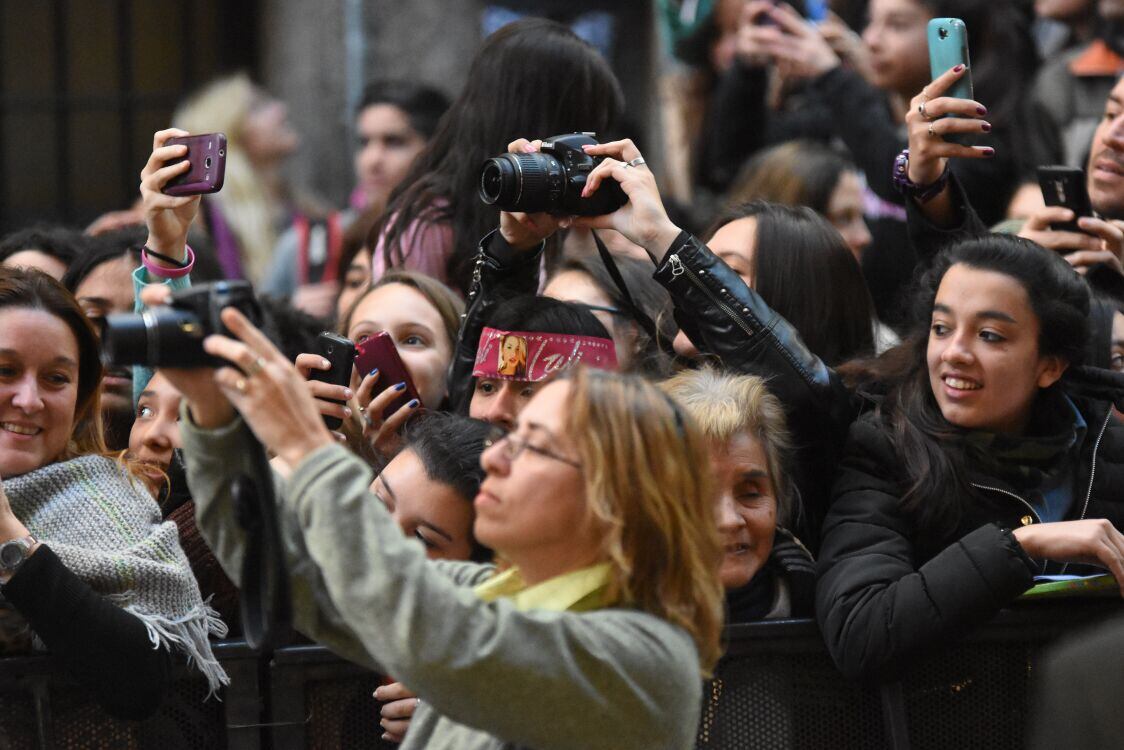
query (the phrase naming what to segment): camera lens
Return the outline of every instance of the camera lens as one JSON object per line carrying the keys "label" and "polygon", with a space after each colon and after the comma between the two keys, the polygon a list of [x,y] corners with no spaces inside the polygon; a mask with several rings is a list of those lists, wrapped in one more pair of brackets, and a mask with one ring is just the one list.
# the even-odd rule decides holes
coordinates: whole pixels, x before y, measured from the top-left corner
{"label": "camera lens", "polygon": [[938,31],[938,35],[940,39],[948,39],[949,33],[947,29],[941,26]]}
{"label": "camera lens", "polygon": [[102,345],[102,358],[109,365],[146,365],[150,367],[189,367],[203,365],[207,358],[202,348],[202,339],[205,332],[198,318],[191,312],[170,307],[159,307],[137,314],[120,313],[107,316],[103,332]]}
{"label": "camera lens", "polygon": [[561,163],[550,154],[536,153],[509,153],[485,161],[481,171],[480,194],[483,201],[502,210],[536,212],[556,209],[563,185],[563,169]]}
{"label": "camera lens", "polygon": [[101,340],[103,360],[108,365],[121,365],[144,364],[148,359],[149,351],[148,325],[144,315],[138,314],[119,313],[106,316],[103,323]]}
{"label": "camera lens", "polygon": [[212,165],[212,158],[208,156],[208,157],[205,158],[205,168],[209,169]]}
{"label": "camera lens", "polygon": [[514,197],[517,191],[515,167],[505,157],[497,157],[486,161],[481,172],[480,193],[482,200],[489,205],[498,203],[505,204],[510,202]]}

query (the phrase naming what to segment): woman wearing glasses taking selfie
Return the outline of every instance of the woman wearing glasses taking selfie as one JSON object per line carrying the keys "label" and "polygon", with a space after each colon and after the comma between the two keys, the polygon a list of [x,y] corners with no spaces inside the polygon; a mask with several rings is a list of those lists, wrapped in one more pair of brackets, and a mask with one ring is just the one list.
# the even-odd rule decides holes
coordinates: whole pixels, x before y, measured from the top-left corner
{"label": "woman wearing glasses taking selfie", "polygon": [[712,666],[719,652],[722,596],[716,572],[720,555],[705,472],[705,442],[683,412],[652,385],[629,377],[583,370],[544,386],[521,412],[512,435],[500,437],[482,454],[486,477],[476,498],[475,535],[507,562],[503,570],[470,563],[428,562],[420,545],[405,539],[380,502],[369,494],[370,469],[331,439],[298,372],[236,310],[226,310],[223,321],[239,339],[208,338],[207,351],[239,365],[212,371],[170,372],[189,401],[183,428],[190,481],[196,490],[200,527],[225,565],[237,568],[244,548],[226,487],[251,431],[294,469],[280,495],[282,534],[287,542],[297,623],[306,633],[352,658],[393,674],[421,698],[403,747],[496,748],[501,746],[638,748],[691,746],[700,697],[698,676]]}

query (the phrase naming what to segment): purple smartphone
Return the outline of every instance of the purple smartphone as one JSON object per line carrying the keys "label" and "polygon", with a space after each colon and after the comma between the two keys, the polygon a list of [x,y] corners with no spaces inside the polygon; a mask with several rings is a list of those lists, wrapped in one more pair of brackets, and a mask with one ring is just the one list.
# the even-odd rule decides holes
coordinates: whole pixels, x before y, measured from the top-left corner
{"label": "purple smartphone", "polygon": [[356,369],[362,378],[377,368],[380,372],[379,382],[376,386],[376,395],[386,388],[400,382],[405,383],[406,387],[401,395],[397,398],[384,410],[383,419],[388,418],[412,399],[421,399],[389,333],[384,330],[356,345]]}
{"label": "purple smartphone", "polygon": [[[164,145],[186,145],[188,149],[187,159],[191,165],[187,172],[174,178],[164,185],[162,193],[173,196],[181,196],[214,193],[222,188],[224,179],[227,144],[225,133],[209,133],[168,139]],[[165,166],[177,163],[181,160],[168,161]]]}

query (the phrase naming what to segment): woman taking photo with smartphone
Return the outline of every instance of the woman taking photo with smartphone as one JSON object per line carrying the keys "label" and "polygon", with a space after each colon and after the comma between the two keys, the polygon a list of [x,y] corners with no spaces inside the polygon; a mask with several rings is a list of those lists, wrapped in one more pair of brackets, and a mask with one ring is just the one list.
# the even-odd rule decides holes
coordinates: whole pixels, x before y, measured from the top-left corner
{"label": "woman taking photo with smartphone", "polygon": [[384,507],[368,493],[371,470],[331,439],[299,373],[236,310],[225,310],[222,320],[240,340],[212,336],[206,350],[237,365],[219,370],[168,371],[188,400],[183,429],[190,481],[196,490],[200,526],[222,560],[235,568],[245,549],[227,489],[250,431],[294,469],[281,495],[280,517],[289,549],[296,620],[306,633],[363,663],[380,666],[418,694],[421,702],[403,747],[494,748],[505,743],[543,748],[624,748],[683,747],[691,745],[701,696],[699,678],[718,658],[722,597],[717,571],[721,555],[714,522],[704,440],[683,411],[651,384],[629,377],[581,369],[542,388],[520,414],[514,431],[496,436],[481,458],[487,474],[476,498],[475,536],[508,562],[503,570],[467,563],[429,563],[419,545],[404,539]]}

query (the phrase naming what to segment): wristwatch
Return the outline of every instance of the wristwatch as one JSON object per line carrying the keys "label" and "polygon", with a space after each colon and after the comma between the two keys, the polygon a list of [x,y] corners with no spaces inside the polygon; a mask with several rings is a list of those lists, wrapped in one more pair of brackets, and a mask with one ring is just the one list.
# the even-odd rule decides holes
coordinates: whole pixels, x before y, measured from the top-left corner
{"label": "wristwatch", "polygon": [[950,174],[949,166],[947,161],[944,170],[935,182],[928,185],[918,185],[910,180],[908,176],[909,158],[909,148],[901,150],[894,162],[892,178],[894,184],[903,195],[914,198],[919,204],[923,204],[940,194],[948,183]]}
{"label": "wristwatch", "polygon": [[31,550],[39,541],[31,534],[24,537],[11,540],[0,544],[0,582],[6,583],[26,560]]}

